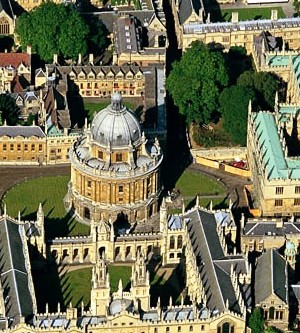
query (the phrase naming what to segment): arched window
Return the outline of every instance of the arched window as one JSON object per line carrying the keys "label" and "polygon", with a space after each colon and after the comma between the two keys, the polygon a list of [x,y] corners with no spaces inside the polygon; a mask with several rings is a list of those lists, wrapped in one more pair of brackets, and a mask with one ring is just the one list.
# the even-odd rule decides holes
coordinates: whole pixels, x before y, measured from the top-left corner
{"label": "arched window", "polygon": [[84,210],[84,218],[89,219],[90,219],[90,212],[89,208],[85,207]]}
{"label": "arched window", "polygon": [[228,322],[225,322],[222,326],[222,333],[230,333],[229,330],[230,326]]}
{"label": "arched window", "polygon": [[274,315],[275,311],[274,307],[270,307],[269,310],[269,319],[274,319]]}
{"label": "arched window", "polygon": [[233,323],[225,322],[224,322],[219,326],[217,328],[217,332],[220,333],[234,333],[234,327]]}
{"label": "arched window", "polygon": [[0,34],[3,35],[8,35],[9,33],[9,23],[7,19],[3,17],[3,18],[0,19]]}
{"label": "arched window", "polygon": [[180,249],[182,248],[182,237],[183,236],[179,235],[177,241],[177,248]]}
{"label": "arched window", "polygon": [[174,249],[175,247],[175,240],[174,236],[171,236],[170,238],[170,242],[169,247],[170,249]]}

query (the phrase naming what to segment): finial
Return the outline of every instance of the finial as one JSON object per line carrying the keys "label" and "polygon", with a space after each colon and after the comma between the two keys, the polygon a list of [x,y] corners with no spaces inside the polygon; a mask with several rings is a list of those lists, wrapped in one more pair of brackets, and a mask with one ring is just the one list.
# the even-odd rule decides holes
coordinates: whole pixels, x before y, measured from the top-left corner
{"label": "finial", "polygon": [[248,114],[249,116],[252,112],[252,102],[250,98],[248,105]]}
{"label": "finial", "polygon": [[20,224],[21,220],[21,213],[19,209],[18,214],[18,221]]}
{"label": "finial", "polygon": [[213,203],[211,199],[209,209],[211,211],[213,211]]}
{"label": "finial", "polygon": [[182,214],[186,213],[185,212],[185,204],[183,198],[182,200]]}
{"label": "finial", "polygon": [[197,194],[196,197],[196,208],[199,208],[199,203],[200,199],[199,198],[199,194]]}

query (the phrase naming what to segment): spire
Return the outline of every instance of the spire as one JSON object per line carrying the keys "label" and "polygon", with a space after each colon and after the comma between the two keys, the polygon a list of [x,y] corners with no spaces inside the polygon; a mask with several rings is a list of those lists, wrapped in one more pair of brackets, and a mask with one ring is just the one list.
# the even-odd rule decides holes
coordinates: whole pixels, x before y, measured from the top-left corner
{"label": "spire", "polygon": [[120,278],[118,285],[118,295],[121,300],[123,297],[123,286],[122,281]]}
{"label": "spire", "polygon": [[279,102],[278,91],[276,91],[275,95],[274,110],[277,114],[279,111]]}
{"label": "spire", "polygon": [[196,197],[196,206],[194,207],[199,208],[199,203],[200,199],[199,198],[199,194],[197,194]]}
{"label": "spire", "polygon": [[21,223],[21,213],[19,209],[18,214],[18,222]]}
{"label": "spire", "polygon": [[183,198],[182,200],[182,214],[186,213],[185,212],[185,204]]}
{"label": "spire", "polygon": [[252,102],[250,98],[248,105],[248,117],[252,112]]}
{"label": "spire", "polygon": [[209,209],[211,211],[213,211],[213,203],[211,199]]}

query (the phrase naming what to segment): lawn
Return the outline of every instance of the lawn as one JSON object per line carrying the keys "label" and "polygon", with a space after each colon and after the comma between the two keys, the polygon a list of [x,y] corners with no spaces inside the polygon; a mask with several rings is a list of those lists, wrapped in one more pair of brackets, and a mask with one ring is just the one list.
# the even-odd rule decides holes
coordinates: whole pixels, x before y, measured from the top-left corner
{"label": "lawn", "polygon": [[[91,267],[79,269],[71,271],[66,271],[58,273],[56,266],[52,266],[45,272],[39,272],[33,271],[33,276],[35,291],[37,297],[38,311],[43,312],[47,303],[51,312],[56,311],[57,307],[57,302],[60,302],[63,309],[71,303],[76,307],[80,307],[82,301],[88,310],[90,302],[92,271]],[[150,273],[151,284],[150,288],[151,292],[151,305],[156,305],[158,296],[161,297],[161,301],[162,305],[168,305],[170,296],[172,296],[174,302],[180,302],[180,294],[185,284],[179,282],[181,276],[178,270],[174,270],[166,280],[163,273],[161,277],[152,272]],[[111,292],[117,292],[119,280],[122,279],[123,287],[123,291],[129,291],[130,287],[131,270],[131,266],[126,266],[110,265],[108,269],[110,277]]]}
{"label": "lawn", "polygon": [[180,194],[184,197],[189,196],[196,196],[197,194],[202,195],[220,195],[226,193],[226,189],[224,185],[217,181],[198,172],[189,170],[185,170],[177,181],[175,187],[176,189],[180,190]]}
{"label": "lawn", "polygon": [[78,235],[89,235],[89,227],[77,221],[66,213],[63,203],[63,199],[67,192],[67,184],[70,178],[69,176],[57,176],[55,177],[44,177],[32,179],[23,182],[16,185],[7,192],[4,197],[5,204],[6,202],[8,214],[13,217],[17,217],[20,210],[21,214],[21,218],[28,220],[35,220],[39,203],[42,203],[45,215],[45,220],[46,238],[52,238],[57,236]]}
{"label": "lawn", "polygon": [[[110,104],[110,101],[107,100],[107,101],[99,103],[100,102],[95,103],[89,102],[85,102],[84,105],[85,113],[88,119],[88,122],[91,122],[93,119],[96,113],[105,108]],[[127,102],[124,102],[123,100],[123,104],[132,110],[134,109],[132,104]]]}
{"label": "lawn", "polygon": [[260,8],[251,8],[229,9],[225,9],[221,10],[221,14],[222,16],[221,21],[231,21],[232,12],[238,12],[239,17],[239,21],[251,20],[270,19],[271,17],[271,10],[277,10],[278,12],[278,18],[285,18],[285,15],[281,7],[272,7],[264,8],[258,7]]}

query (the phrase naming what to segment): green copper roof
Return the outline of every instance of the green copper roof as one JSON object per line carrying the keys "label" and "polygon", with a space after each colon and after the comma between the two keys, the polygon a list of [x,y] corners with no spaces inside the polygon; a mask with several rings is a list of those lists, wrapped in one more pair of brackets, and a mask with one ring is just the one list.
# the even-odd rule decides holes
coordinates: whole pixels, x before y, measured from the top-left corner
{"label": "green copper roof", "polygon": [[[270,55],[268,54],[266,58],[266,63],[270,66],[287,66],[289,65],[290,57],[289,55]],[[295,57],[297,56],[293,56],[291,57]]]}
{"label": "green copper roof", "polygon": [[261,111],[254,115],[254,127],[256,131],[256,137],[258,138],[259,146],[263,160],[266,170],[266,177],[271,180],[272,179],[288,179],[286,178],[295,179],[300,179],[300,160],[285,157],[278,133],[277,126],[274,115],[270,113]]}

